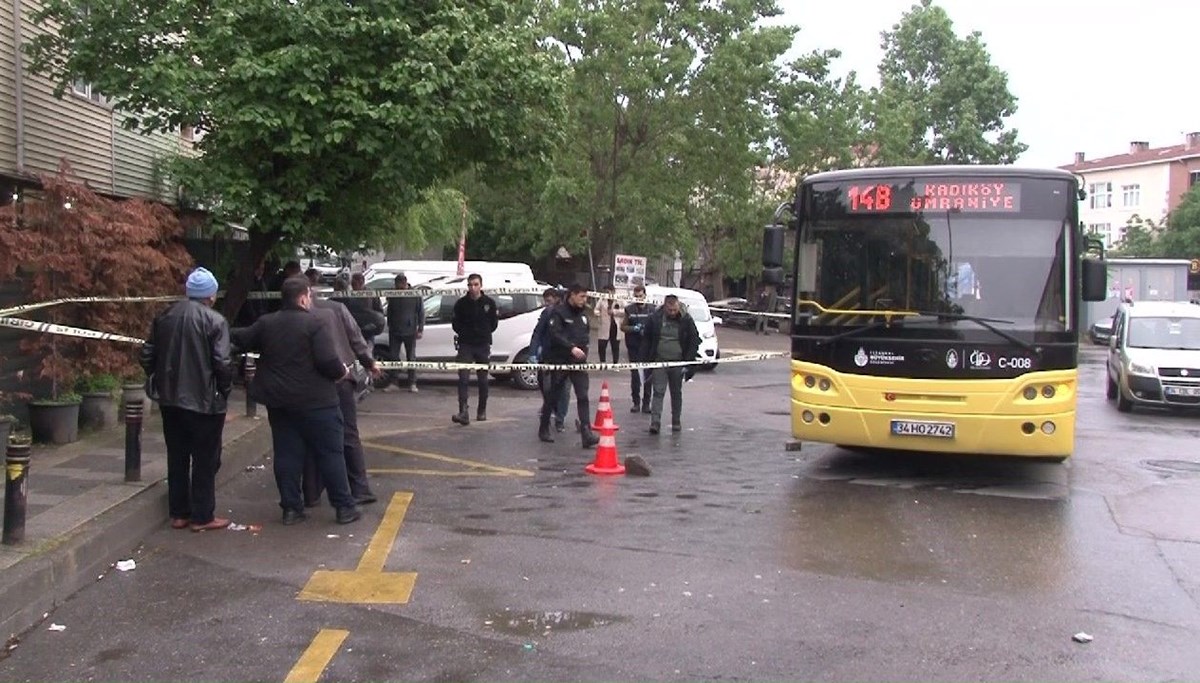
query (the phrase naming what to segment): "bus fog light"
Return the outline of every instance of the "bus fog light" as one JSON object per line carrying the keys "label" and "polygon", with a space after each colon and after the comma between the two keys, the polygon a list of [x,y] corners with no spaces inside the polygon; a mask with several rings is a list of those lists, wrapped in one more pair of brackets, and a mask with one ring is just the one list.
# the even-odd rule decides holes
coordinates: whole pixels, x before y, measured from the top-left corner
{"label": "bus fog light", "polygon": [[1055,387],[1051,385],[1047,385],[1042,388],[1042,396],[1048,399],[1054,397],[1056,393]]}
{"label": "bus fog light", "polygon": [[819,422],[823,425],[827,425],[830,421],[830,416],[826,413],[821,413],[818,418]]}
{"label": "bus fog light", "polygon": [[801,416],[803,421],[806,423],[812,423],[815,417],[811,411],[806,410],[803,411]]}
{"label": "bus fog light", "polygon": [[804,381],[805,387],[812,388],[815,384],[815,378],[810,375],[805,377]]}
{"label": "bus fog light", "polygon": [[828,391],[831,387],[831,383],[829,379],[824,378],[820,380],[819,387],[821,391]]}
{"label": "bus fog light", "polygon": [[1050,421],[1041,423],[1041,430],[1044,434],[1049,435],[1054,434],[1056,428],[1054,423]]}
{"label": "bus fog light", "polygon": [[1021,429],[1023,433],[1028,435],[1032,434],[1036,431],[1036,427],[1034,423],[1030,422],[1026,422],[1021,425]]}
{"label": "bus fog light", "polygon": [[1032,386],[1028,386],[1023,390],[1023,395],[1026,400],[1034,400],[1037,396],[1037,389]]}

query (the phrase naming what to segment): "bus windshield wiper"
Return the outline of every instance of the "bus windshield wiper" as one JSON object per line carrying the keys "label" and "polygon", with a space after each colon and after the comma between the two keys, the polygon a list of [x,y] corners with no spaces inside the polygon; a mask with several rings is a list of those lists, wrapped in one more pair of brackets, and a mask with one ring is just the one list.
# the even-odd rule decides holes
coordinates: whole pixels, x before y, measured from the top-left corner
{"label": "bus windshield wiper", "polygon": [[923,316],[928,316],[951,320],[963,320],[972,322],[1017,346],[1040,356],[1041,350],[1029,343],[995,326],[997,324],[1013,324],[1012,321],[984,318],[965,314],[948,312],[944,313],[925,311],[916,311]]}
{"label": "bus windshield wiper", "polygon": [[894,325],[903,325],[906,321],[918,318],[925,319],[931,316],[931,314],[919,312],[873,311],[864,311],[861,315],[871,316],[886,315],[885,319],[876,321],[860,327],[856,327],[821,339],[816,342],[816,346],[823,346],[845,338],[856,336],[877,329]]}

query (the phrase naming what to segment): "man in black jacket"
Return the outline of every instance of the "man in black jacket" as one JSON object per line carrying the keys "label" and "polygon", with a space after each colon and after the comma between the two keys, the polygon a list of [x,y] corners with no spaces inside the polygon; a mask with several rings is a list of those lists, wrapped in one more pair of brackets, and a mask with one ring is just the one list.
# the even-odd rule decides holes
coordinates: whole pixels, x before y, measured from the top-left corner
{"label": "man in black jacket", "polygon": [[[634,302],[626,306],[622,325],[630,362],[644,362],[649,360],[645,338],[646,326],[655,309],[653,305],[646,301],[646,288],[639,284],[633,288]],[[652,375],[650,370],[631,370],[631,384],[632,406],[630,412],[635,413],[639,411],[648,415],[651,411],[651,403]]]}
{"label": "man in black jacket", "polygon": [[148,338],[141,351],[140,362],[148,377],[150,391],[161,406],[163,429],[168,455],[168,505],[172,528],[181,529],[191,526],[194,531],[225,528],[230,524],[230,519],[215,517],[215,477],[220,465],[223,428],[232,378],[229,326],[225,318],[211,309],[218,287],[215,277],[205,268],[197,268],[188,277],[185,290],[188,299],[174,304],[154,320]]}
{"label": "man in black jacket", "polygon": [[[359,383],[367,384],[367,377],[357,378],[352,374],[337,382],[336,387],[344,426],[343,453],[351,493],[357,504],[369,504],[378,500],[370,487],[366,471],[365,458],[357,421],[357,406],[359,393],[367,389]],[[332,332],[334,345],[340,361],[345,365],[353,365],[356,360],[368,371],[371,377],[378,377],[380,373],[370,348],[348,309],[338,301],[314,299],[312,310]],[[305,506],[310,507],[318,503],[323,485],[314,458],[306,456],[302,480]]]}
{"label": "man in black jacket", "polygon": [[[544,362],[555,364],[581,364],[587,361],[590,333],[587,312],[587,288],[575,283],[569,290],[565,301],[554,309],[550,315],[546,334],[549,350],[543,344]],[[555,408],[560,392],[565,392],[567,383],[571,383],[575,390],[582,447],[587,448],[594,447],[600,440],[589,425],[589,379],[586,371],[556,370],[551,373],[550,388],[545,392],[540,417],[538,437],[542,442],[554,441],[549,429],[551,415]]]}
{"label": "man in black jacket", "polygon": [[[397,360],[415,361],[415,342],[422,337],[425,320],[424,301],[419,295],[406,297],[389,297],[386,314],[389,337],[389,349],[392,359]],[[397,290],[411,290],[406,275],[399,274],[395,277],[394,285]],[[415,370],[409,369],[407,375],[410,392],[417,393],[416,376]],[[402,349],[405,354],[402,359],[401,354]]]}
{"label": "man in black jacket", "polygon": [[266,406],[273,439],[274,469],[285,526],[305,520],[301,481],[305,452],[311,451],[335,511],[337,523],[345,524],[355,521],[362,516],[350,491],[343,454],[344,425],[335,383],[347,377],[350,371],[338,356],[331,329],[316,315],[311,313],[312,297],[307,280],[302,277],[291,277],[282,284],[282,309],[260,318],[250,327],[232,331],[233,342],[241,351],[258,351],[260,356],[251,392],[255,399]]}
{"label": "man in black jacket", "polygon": [[[452,327],[457,337],[458,351],[456,361],[466,363],[489,363],[492,334],[498,326],[498,312],[494,301],[482,293],[482,277],[478,274],[470,274],[467,281],[468,292],[455,303],[452,316]],[[452,422],[465,426],[469,424],[468,404],[470,371],[460,369],[458,381],[458,413],[452,416]],[[476,374],[479,396],[476,419],[485,422],[488,396],[488,370],[478,370]]]}
{"label": "man in black jacket", "polygon": [[[698,352],[700,341],[699,333],[691,316],[683,310],[677,295],[667,295],[662,306],[649,318],[644,341],[647,345],[647,361],[695,361]],[[649,433],[659,434],[665,392],[669,389],[671,395],[672,431],[681,432],[682,388],[684,367],[671,367],[653,369],[653,396]]]}

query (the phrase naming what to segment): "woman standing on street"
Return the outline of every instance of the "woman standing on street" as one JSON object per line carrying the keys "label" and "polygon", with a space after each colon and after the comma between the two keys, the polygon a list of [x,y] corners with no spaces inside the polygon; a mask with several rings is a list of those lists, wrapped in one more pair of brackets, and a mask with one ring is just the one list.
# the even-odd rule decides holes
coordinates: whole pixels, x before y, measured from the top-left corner
{"label": "woman standing on street", "polygon": [[620,303],[615,300],[614,296],[615,290],[611,284],[602,289],[608,297],[599,299],[594,309],[594,313],[598,322],[597,338],[600,362],[606,362],[606,350],[611,344],[612,352],[612,363],[620,363],[620,347],[624,334],[621,327],[624,312]]}

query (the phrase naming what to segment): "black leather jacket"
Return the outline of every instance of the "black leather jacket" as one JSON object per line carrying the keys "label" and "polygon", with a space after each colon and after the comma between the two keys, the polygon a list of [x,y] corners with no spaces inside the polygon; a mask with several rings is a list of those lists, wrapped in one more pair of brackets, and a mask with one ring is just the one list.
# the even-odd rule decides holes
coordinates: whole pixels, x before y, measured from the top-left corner
{"label": "black leather jacket", "polygon": [[230,336],[228,323],[222,315],[200,301],[187,300],[176,303],[154,319],[149,337],[141,349],[140,362],[150,380],[150,393],[164,406],[175,407],[205,414],[221,414],[226,412],[233,374],[230,356]]}

